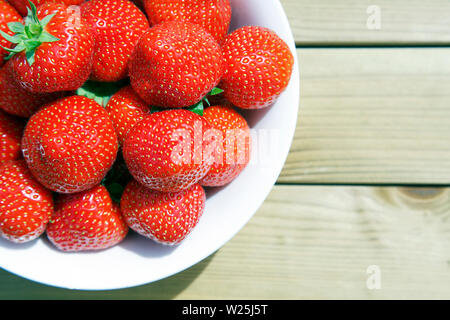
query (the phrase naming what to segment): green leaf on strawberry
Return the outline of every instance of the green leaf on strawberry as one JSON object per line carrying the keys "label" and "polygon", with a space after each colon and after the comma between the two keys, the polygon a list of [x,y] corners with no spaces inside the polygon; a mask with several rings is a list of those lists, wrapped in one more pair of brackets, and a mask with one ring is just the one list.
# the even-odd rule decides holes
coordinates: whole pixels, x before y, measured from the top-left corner
{"label": "green leaf on strawberry", "polygon": [[34,60],[36,49],[43,43],[60,41],[60,39],[45,31],[45,27],[51,20],[54,17],[55,13],[46,16],[40,22],[38,18],[36,6],[30,1],[30,8],[28,8],[28,14],[23,24],[16,22],[8,23],[8,27],[14,34],[13,36],[9,35],[5,32],[0,30],[0,34],[8,41],[17,45],[13,48],[1,47],[10,53],[5,59],[7,60],[19,52],[25,51],[27,61],[30,66],[34,64]]}
{"label": "green leaf on strawberry", "polygon": [[[188,110],[197,114],[201,116],[203,116],[204,109],[203,100],[200,101],[200,102],[192,106],[187,108]],[[207,102],[207,99],[206,100]]]}
{"label": "green leaf on strawberry", "polygon": [[[208,99],[208,96],[212,96],[217,95],[223,92],[223,90],[217,87],[214,87],[204,98],[197,103],[191,106],[184,108],[201,116],[203,116],[204,108],[204,103],[206,103],[208,107],[209,105],[210,107],[210,103]],[[151,113],[159,112],[161,111],[173,109],[181,109],[179,108],[167,108],[155,107],[155,106],[151,108]]]}
{"label": "green leaf on strawberry", "polygon": [[[204,102],[206,103],[208,107],[211,106],[211,105],[208,99],[208,96],[214,96],[222,93],[223,91],[223,90],[217,87],[214,87],[202,100],[201,102],[205,101]],[[197,113],[202,116],[203,116],[203,109],[202,107],[201,114]],[[203,108],[203,105],[202,106]],[[195,106],[194,107],[195,109]]]}
{"label": "green leaf on strawberry", "polygon": [[24,27],[25,27],[22,23],[18,22],[11,22],[7,24],[7,25],[10,30],[15,33],[23,33],[24,31]]}
{"label": "green leaf on strawberry", "polygon": [[223,92],[224,90],[221,89],[217,87],[215,87],[207,94],[211,96],[219,94]]}
{"label": "green leaf on strawberry", "polygon": [[152,106],[150,113],[152,114],[156,112],[159,112],[167,110],[180,109],[185,109],[195,113],[201,116],[203,116],[203,112],[204,108],[203,102],[204,100],[208,101],[205,98],[194,105],[186,108],[164,108]]}
{"label": "green leaf on strawberry", "polygon": [[112,96],[123,87],[128,84],[127,80],[123,80],[116,82],[98,82],[89,80],[81,87],[76,91],[77,95],[83,96],[95,100],[99,104],[104,107],[105,107]]}

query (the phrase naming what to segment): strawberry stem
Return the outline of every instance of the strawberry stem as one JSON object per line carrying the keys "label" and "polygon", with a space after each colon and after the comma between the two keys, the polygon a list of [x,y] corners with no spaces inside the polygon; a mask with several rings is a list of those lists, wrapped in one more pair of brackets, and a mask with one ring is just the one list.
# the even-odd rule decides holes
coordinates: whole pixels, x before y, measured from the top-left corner
{"label": "strawberry stem", "polygon": [[48,15],[39,21],[37,14],[37,9],[33,2],[29,1],[30,8],[27,8],[28,12],[23,24],[19,22],[12,22],[7,24],[8,28],[14,35],[10,35],[7,33],[0,30],[0,35],[8,41],[16,45],[12,48],[1,47],[10,53],[4,60],[8,60],[16,54],[25,51],[25,55],[28,63],[31,67],[35,60],[35,52],[40,45],[47,42],[55,42],[60,40],[44,30],[46,26],[55,15],[56,13]]}
{"label": "strawberry stem", "polygon": [[216,95],[221,93],[225,91],[224,90],[217,87],[215,87],[207,94],[210,96]]}
{"label": "strawberry stem", "polygon": [[77,95],[84,96],[91,99],[95,100],[99,104],[104,107],[105,107],[112,96],[124,86],[128,85],[128,79],[124,79],[116,82],[98,82],[89,80],[83,84],[83,86],[76,90]]}
{"label": "strawberry stem", "polygon": [[[188,107],[184,108],[201,116],[203,116],[204,108],[204,103],[206,103],[208,107],[209,105],[210,107],[210,103],[208,99],[208,96],[213,96],[219,94],[223,92],[223,90],[217,87],[215,87],[204,97],[197,103]],[[153,113],[171,109],[172,108],[164,108],[153,106],[151,109],[151,113]]]}

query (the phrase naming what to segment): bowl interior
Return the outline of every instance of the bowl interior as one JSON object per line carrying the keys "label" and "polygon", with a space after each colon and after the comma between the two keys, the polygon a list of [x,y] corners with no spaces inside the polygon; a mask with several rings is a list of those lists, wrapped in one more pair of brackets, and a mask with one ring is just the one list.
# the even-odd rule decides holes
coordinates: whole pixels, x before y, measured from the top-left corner
{"label": "bowl interior", "polygon": [[54,249],[44,236],[30,243],[19,245],[0,239],[0,267],[25,278],[49,285],[66,288],[89,290],[103,290],[125,288],[150,283],[177,273],[197,263],[215,252],[236,234],[248,221],[264,201],[279,175],[289,150],[292,141],[296,123],[299,100],[299,75],[294,40],[285,14],[278,0],[266,0],[262,6],[260,0],[231,0],[233,11],[231,31],[245,25],[256,25],[270,28],[288,43],[295,57],[295,65],[290,84],[287,89],[272,107],[262,110],[244,112],[252,129],[253,145],[252,161],[242,174],[228,186],[216,190],[212,189],[207,190],[208,197],[205,212],[196,228],[179,246],[171,247],[162,246],[132,232],[122,243],[110,249],[99,252],[77,253],[63,253]]}

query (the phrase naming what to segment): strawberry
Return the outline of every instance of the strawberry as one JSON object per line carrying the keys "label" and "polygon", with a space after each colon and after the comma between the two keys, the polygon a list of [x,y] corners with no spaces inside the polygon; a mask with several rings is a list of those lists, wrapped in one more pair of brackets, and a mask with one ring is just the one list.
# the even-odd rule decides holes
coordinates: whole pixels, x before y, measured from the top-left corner
{"label": "strawberry", "polygon": [[0,163],[10,160],[18,159],[21,155],[21,139],[24,126],[24,123],[18,119],[1,111],[0,112]]}
{"label": "strawberry", "polygon": [[44,232],[48,222],[53,212],[53,204],[52,193],[37,182],[28,169],[24,160],[11,160],[4,163],[0,166],[0,235],[9,240],[18,243],[28,242],[37,238]]}
{"label": "strawberry", "polygon": [[150,112],[150,108],[147,105],[133,90],[130,86],[126,86],[113,95],[105,107],[116,130],[120,144],[123,145],[123,143],[129,130],[137,123],[142,120]]}
{"label": "strawberry", "polygon": [[198,24],[211,34],[219,42],[224,38],[227,33],[231,19],[231,8],[229,0],[211,0],[207,1],[201,0],[144,0],[144,7],[150,21],[153,25],[166,21],[186,21]]}
{"label": "strawberry", "polygon": [[155,26],[142,36],[135,48],[130,61],[129,70],[132,87],[148,104],[164,108],[177,108],[191,106],[198,102],[217,85],[223,72],[223,59],[220,47],[211,35],[202,28],[192,23],[169,21]]}
{"label": "strawberry", "polygon": [[81,21],[79,6],[69,7],[62,4],[44,3],[37,9],[33,4],[29,14],[25,20],[25,26],[19,23],[9,26],[16,33],[12,37],[5,34],[1,34],[16,45],[11,51],[10,57],[15,78],[22,87],[33,92],[73,91],[80,87],[88,78],[91,72],[94,47],[93,36],[85,24]]}
{"label": "strawberry", "polygon": [[31,117],[27,124],[22,141],[22,148],[23,154],[32,173],[43,185],[54,191],[62,193],[71,193],[83,191],[91,188],[100,183],[114,162],[118,149],[117,135],[106,111],[92,99],[80,96],[71,96],[56,101],[46,106]]}
{"label": "strawberry", "polygon": [[[22,17],[9,3],[4,0],[0,0],[0,30],[12,36],[13,32],[9,30],[8,25],[6,24],[13,22],[22,22]],[[0,37],[0,66],[3,65],[5,57],[7,56],[8,52],[1,47],[11,48],[12,44],[4,38]]]}
{"label": "strawberry", "polygon": [[22,88],[16,81],[13,75],[13,72],[11,68],[11,61],[8,61],[0,70],[0,109],[10,114],[27,118],[34,114],[41,106],[63,96],[64,92],[48,93],[33,93]]}
{"label": "strawberry", "polygon": [[92,28],[96,44],[95,45],[93,68],[91,79],[97,81],[101,81],[112,82],[120,80],[126,77],[128,72],[127,67],[133,49],[140,37],[150,28],[146,17],[135,4],[127,0],[92,0],[82,4],[82,17],[86,24]]}
{"label": "strawberry", "polygon": [[170,245],[180,244],[197,224],[204,211],[205,205],[205,193],[203,189],[199,184],[195,184],[186,190],[174,193],[167,193],[150,190],[133,180],[126,187],[120,204],[123,216],[129,227],[138,233],[144,236],[163,244]]}
{"label": "strawberry", "polygon": [[250,159],[251,138],[249,127],[244,117],[230,107],[224,106],[212,106],[205,109],[203,115],[213,128],[219,130],[223,143],[218,146],[219,152],[216,151],[215,160],[209,172],[200,182],[201,185],[214,187],[228,184],[238,176],[246,166]]}
{"label": "strawberry", "polygon": [[123,155],[128,168],[136,180],[151,189],[166,192],[177,192],[188,188],[199,181],[210,169],[212,162],[212,156],[204,156],[202,151],[206,148],[203,139],[203,134],[211,128],[207,121],[202,117],[190,111],[183,109],[173,109],[154,113],[138,123],[129,131],[123,146]]}
{"label": "strawberry", "polygon": [[104,186],[99,185],[91,189],[76,194],[64,195],[60,195],[56,201],[55,212],[47,229],[47,237],[59,250],[71,252],[78,251],[99,250],[111,247],[122,241],[125,237],[128,231],[128,227],[124,221],[120,212],[119,205],[113,202]]}
{"label": "strawberry", "polygon": [[233,104],[241,108],[252,109],[263,108],[272,104],[285,89],[289,82],[292,72],[294,60],[293,56],[287,44],[272,31],[266,28],[253,26],[247,26],[236,30],[227,36],[222,43],[222,47],[225,64],[225,70],[220,86],[224,91],[224,96]]}
{"label": "strawberry", "polygon": [[27,15],[27,8],[30,8],[29,1],[32,1],[35,6],[39,6],[44,3],[58,3],[63,4],[68,6],[73,5],[78,5],[85,1],[86,0],[8,0],[17,10],[23,16]]}

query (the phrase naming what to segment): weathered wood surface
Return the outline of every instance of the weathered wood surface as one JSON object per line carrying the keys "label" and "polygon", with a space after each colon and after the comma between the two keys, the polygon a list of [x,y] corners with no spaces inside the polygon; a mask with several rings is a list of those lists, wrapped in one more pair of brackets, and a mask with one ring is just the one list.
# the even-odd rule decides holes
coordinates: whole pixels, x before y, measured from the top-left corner
{"label": "weathered wood surface", "polygon": [[[375,1],[369,0],[280,0],[289,19],[296,43],[300,45],[348,45],[352,46],[359,45],[423,45],[432,44],[437,45],[450,44],[450,2],[446,0],[379,0]],[[378,30],[377,19],[378,14],[380,24]]]}
{"label": "weathered wood surface", "polygon": [[[214,255],[188,270],[172,277],[149,285],[124,290],[101,292],[84,292],[50,288],[21,279],[4,272],[0,272],[0,298],[58,298],[171,299],[394,299],[437,299],[450,298],[450,189],[419,189],[360,187],[276,186],[263,206],[238,235]],[[372,267],[380,270],[379,289],[374,289],[374,274],[366,272]]]}
{"label": "weathered wood surface", "polygon": [[286,183],[415,184],[450,184],[450,48],[435,48],[403,49],[298,49],[301,74],[301,94],[299,115],[295,138],[286,164],[278,181]]}

